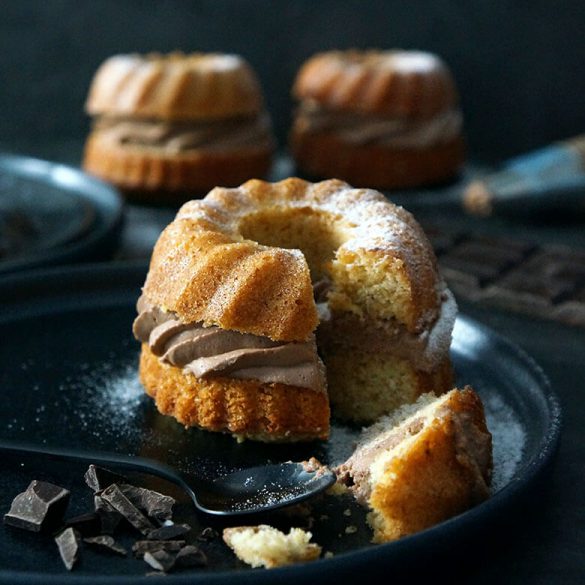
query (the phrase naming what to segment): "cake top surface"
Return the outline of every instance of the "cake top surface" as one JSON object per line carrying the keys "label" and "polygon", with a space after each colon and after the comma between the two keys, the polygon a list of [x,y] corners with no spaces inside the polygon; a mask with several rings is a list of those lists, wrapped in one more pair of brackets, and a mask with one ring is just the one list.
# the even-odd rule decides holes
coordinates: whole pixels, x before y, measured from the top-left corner
{"label": "cake top surface", "polygon": [[199,53],[185,54],[176,52],[167,54],[125,54],[112,56],[99,67],[92,82],[86,104],[86,110],[91,116],[104,115],[110,116],[168,120],[194,120],[252,116],[263,111],[263,99],[258,79],[250,66],[240,55],[213,53]]}
{"label": "cake top surface", "polygon": [[381,318],[397,319],[410,332],[423,335],[437,319],[441,311],[443,284],[437,272],[435,256],[425,234],[409,212],[392,204],[380,193],[367,189],[355,189],[343,181],[331,180],[313,184],[294,177],[277,183],[252,180],[237,188],[215,188],[204,199],[188,202],[179,211],[176,218],[164,231],[155,247],[144,291],[150,302],[166,310],[175,311],[184,322],[196,321],[285,341],[306,340],[316,328],[318,321],[311,280],[325,272],[334,283],[329,298],[331,308]]}
{"label": "cake top surface", "polygon": [[333,51],[316,54],[303,64],[293,85],[293,95],[300,100],[307,100],[328,109],[393,117],[429,117],[457,106],[458,97],[450,71],[444,62],[435,54],[419,51],[390,50],[386,51],[373,50],[363,51],[353,49],[345,51]]}

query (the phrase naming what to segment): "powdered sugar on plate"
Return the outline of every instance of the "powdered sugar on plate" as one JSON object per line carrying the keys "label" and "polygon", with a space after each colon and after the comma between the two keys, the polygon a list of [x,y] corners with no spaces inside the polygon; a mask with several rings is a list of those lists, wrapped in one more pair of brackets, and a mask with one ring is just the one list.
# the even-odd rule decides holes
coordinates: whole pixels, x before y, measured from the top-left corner
{"label": "powdered sugar on plate", "polygon": [[523,455],[526,441],[526,432],[523,426],[512,409],[498,394],[493,393],[483,398],[487,426],[492,434],[493,448],[493,463],[492,492],[496,492],[504,487],[513,479]]}

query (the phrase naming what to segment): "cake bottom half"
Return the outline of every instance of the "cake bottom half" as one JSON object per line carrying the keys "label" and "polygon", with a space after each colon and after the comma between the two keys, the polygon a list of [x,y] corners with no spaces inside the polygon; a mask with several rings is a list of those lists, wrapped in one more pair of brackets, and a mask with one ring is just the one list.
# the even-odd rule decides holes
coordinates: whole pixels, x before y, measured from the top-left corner
{"label": "cake bottom half", "polygon": [[148,395],[154,398],[158,410],[163,414],[170,415],[185,426],[194,426],[213,431],[227,432],[237,437],[269,442],[289,442],[328,438],[330,410],[327,393],[278,383],[263,383],[253,380],[244,380],[222,377],[205,379],[186,374],[181,369],[163,363],[143,343],[140,361],[140,379]]}

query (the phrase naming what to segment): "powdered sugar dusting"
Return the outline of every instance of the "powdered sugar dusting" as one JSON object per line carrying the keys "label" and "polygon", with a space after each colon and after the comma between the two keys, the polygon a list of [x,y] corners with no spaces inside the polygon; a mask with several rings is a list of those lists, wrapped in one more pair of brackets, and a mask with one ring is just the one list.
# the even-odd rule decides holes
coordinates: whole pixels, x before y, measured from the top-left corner
{"label": "powdered sugar dusting", "polygon": [[492,492],[495,493],[507,485],[513,478],[516,473],[524,451],[526,440],[526,433],[524,428],[509,405],[508,406],[498,394],[491,394],[483,399],[487,424],[488,428],[492,434],[493,446],[493,464]]}

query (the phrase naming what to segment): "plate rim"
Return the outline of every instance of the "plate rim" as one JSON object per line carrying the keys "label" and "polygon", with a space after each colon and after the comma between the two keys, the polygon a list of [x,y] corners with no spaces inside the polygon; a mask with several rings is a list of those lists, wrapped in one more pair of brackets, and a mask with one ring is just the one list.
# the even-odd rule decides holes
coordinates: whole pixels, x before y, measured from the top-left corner
{"label": "plate rim", "polygon": [[[388,565],[393,561],[400,562],[401,555],[411,555],[414,550],[423,550],[438,538],[448,542],[460,531],[472,531],[483,518],[490,519],[517,501],[518,497],[539,479],[540,475],[547,469],[557,450],[563,425],[563,415],[560,401],[543,369],[527,352],[498,332],[464,314],[459,314],[456,318],[468,324],[511,354],[515,360],[525,366],[538,382],[538,390],[544,399],[547,408],[548,422],[545,432],[539,439],[537,454],[526,463],[521,477],[514,479],[484,502],[456,516],[425,530],[395,541],[349,551],[326,559],[322,558],[312,562],[268,570],[236,569],[228,571],[209,571],[161,576],[167,583],[169,578],[178,583],[208,583],[215,585],[237,578],[242,583],[273,583],[275,579],[292,580],[296,577],[311,578],[322,578],[331,572],[354,571],[361,566],[377,563],[381,554],[385,555]],[[102,282],[122,294],[125,281],[111,276],[125,276],[139,282],[138,278],[146,275],[147,265],[142,261],[125,261],[105,264],[86,264],[75,266],[63,266],[10,274],[0,278],[0,302],[3,296],[18,295],[19,289],[23,287],[30,291],[31,286],[39,292],[58,283],[60,293],[79,278]],[[54,584],[63,582],[64,575],[59,573],[51,574],[0,569],[0,582],[20,584]],[[123,575],[74,575],[79,582],[109,585],[129,583],[147,577]],[[147,583],[156,583],[159,577],[148,577]]]}
{"label": "plate rim", "polygon": [[20,258],[8,259],[0,261],[0,275],[8,274],[81,260],[99,252],[99,248],[110,240],[117,241],[124,222],[124,202],[118,191],[112,186],[85,173],[80,169],[69,165],[33,157],[0,151],[0,171],[5,171],[17,176],[45,182],[61,189],[75,192],[94,207],[96,212],[96,226],[90,228],[77,239],[49,248],[26,254]]}

